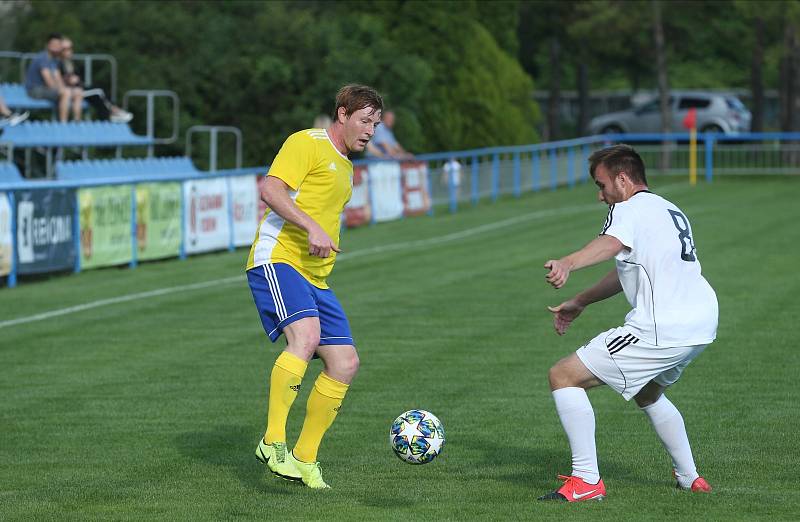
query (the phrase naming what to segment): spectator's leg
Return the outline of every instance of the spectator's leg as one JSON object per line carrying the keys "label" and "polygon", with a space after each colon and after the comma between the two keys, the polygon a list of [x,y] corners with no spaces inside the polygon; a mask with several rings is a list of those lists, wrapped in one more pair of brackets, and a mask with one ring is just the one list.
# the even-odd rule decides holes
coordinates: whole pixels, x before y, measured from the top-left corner
{"label": "spectator's leg", "polygon": [[102,120],[108,120],[111,113],[107,105],[102,97],[96,94],[89,94],[84,98],[89,104],[95,112],[97,119]]}
{"label": "spectator's leg", "polygon": [[69,113],[70,95],[71,91],[66,88],[61,88],[58,93],[58,116],[60,122],[67,122]]}
{"label": "spectator's leg", "polygon": [[7,117],[11,115],[11,111],[7,106],[2,98],[0,98],[0,115]]}
{"label": "spectator's leg", "polygon": [[83,89],[77,86],[76,88],[71,89],[72,93],[72,105],[73,117],[75,121],[80,121],[82,117],[83,90]]}

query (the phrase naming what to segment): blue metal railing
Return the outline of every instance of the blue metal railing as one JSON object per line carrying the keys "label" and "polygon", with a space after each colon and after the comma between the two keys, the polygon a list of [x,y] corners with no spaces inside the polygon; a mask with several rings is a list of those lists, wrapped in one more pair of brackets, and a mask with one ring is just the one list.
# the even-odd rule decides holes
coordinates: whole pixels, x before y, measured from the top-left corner
{"label": "blue metal railing", "polygon": [[[592,151],[613,143],[623,142],[633,144],[644,158],[649,174],[688,174],[688,134],[614,134],[519,146],[486,148],[418,155],[413,160],[427,163],[428,177],[425,182],[433,205],[444,204],[452,213],[457,211],[459,204],[470,202],[475,205],[482,199],[496,200],[502,195],[519,196],[525,192],[555,189],[560,186],[570,187],[589,180],[587,161]],[[718,134],[698,134],[698,171],[710,183],[717,174],[800,174],[800,133],[761,133],[731,136]],[[223,170],[210,173],[175,175],[140,175],[122,178],[115,176],[82,180],[50,180],[0,181],[0,192],[7,192],[11,211],[10,221],[12,242],[11,271],[6,280],[10,287],[16,284],[16,224],[15,191],[23,191],[122,185],[133,185],[131,197],[131,246],[133,254],[129,263],[132,268],[138,264],[136,253],[136,184],[148,182],[175,182],[266,173],[267,167],[258,167]],[[74,271],[80,271],[79,205],[75,205],[73,223],[76,254]],[[458,160],[462,168],[458,183],[452,174],[446,176],[442,165],[450,159]],[[669,153],[670,167],[659,165],[659,158],[665,150]],[[374,208],[372,177],[367,176],[368,196]],[[178,256],[184,259],[188,253],[182,240]],[[357,160],[355,165],[367,165],[384,160]],[[228,213],[232,212],[230,182],[228,182]],[[181,197],[181,214],[185,215],[185,202]],[[233,238],[227,248],[233,248]],[[434,180],[441,175],[440,182]]]}

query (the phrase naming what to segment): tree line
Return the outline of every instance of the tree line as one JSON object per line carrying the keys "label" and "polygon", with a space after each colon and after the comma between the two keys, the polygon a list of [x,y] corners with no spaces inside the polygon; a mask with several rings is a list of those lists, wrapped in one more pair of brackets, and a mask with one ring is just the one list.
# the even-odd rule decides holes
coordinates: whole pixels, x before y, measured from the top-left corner
{"label": "tree line", "polygon": [[[268,164],[289,132],[310,126],[317,115],[331,113],[334,93],[343,83],[356,82],[374,85],[397,115],[396,135],[408,150],[424,152],[519,144],[568,137],[561,131],[557,109],[562,89],[576,89],[582,97],[579,131],[587,125],[589,89],[704,88],[716,87],[753,89],[754,130],[760,130],[764,88],[775,88],[781,91],[782,129],[798,130],[800,75],[800,0],[772,1],[721,0],[704,2],[647,0],[519,1],[422,1],[418,0],[316,1],[147,2],[130,0],[61,2],[43,0],[5,4],[0,43],[6,50],[31,51],[42,49],[47,34],[55,30],[71,36],[78,52],[112,53],[119,63],[119,89],[173,89],[181,98],[181,133],[194,124],[234,125],[244,130],[246,165]],[[549,90],[549,104],[541,108],[532,100],[534,88]],[[168,134],[170,117],[166,112],[157,127]],[[165,152],[182,154],[182,143]],[[543,137],[536,131],[544,119]],[[663,42],[658,53],[659,25]],[[142,127],[142,117],[133,122]]]}

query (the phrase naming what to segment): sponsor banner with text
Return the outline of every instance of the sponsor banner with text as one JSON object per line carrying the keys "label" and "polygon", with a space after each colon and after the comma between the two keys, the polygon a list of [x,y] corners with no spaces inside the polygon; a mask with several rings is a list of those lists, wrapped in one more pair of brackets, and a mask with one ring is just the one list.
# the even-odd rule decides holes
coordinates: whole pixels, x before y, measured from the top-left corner
{"label": "sponsor banner with text", "polygon": [[229,177],[233,208],[233,221],[234,245],[239,246],[251,245],[254,239],[260,218],[258,211],[259,207],[259,188],[255,175]]}
{"label": "sponsor banner with text", "polygon": [[408,216],[424,214],[430,209],[431,205],[428,188],[428,170],[426,162],[416,161],[402,162],[403,184],[403,194],[404,214]]}
{"label": "sponsor banner with text", "polygon": [[136,204],[138,260],[148,260],[179,256],[180,251],[181,239],[181,184],[176,182],[167,183],[144,183],[136,185]]}
{"label": "sponsor banner with text", "polygon": [[15,190],[16,220],[16,242],[17,274],[31,274],[70,269],[74,267],[76,254],[74,233],[75,195],[74,189]]}
{"label": "sponsor banner with text", "polygon": [[223,178],[185,181],[183,184],[184,204],[185,249],[188,254],[223,249],[229,247],[230,226],[228,209],[227,186],[227,180]]}
{"label": "sponsor banner with text", "polygon": [[371,219],[371,209],[369,195],[368,178],[368,170],[366,166],[360,165],[354,167],[352,195],[344,210],[344,219],[345,225],[349,228],[360,226],[369,223]]}
{"label": "sponsor banner with text", "polygon": [[0,192],[0,276],[8,275],[11,271],[12,259],[11,212],[11,208],[8,196],[5,192]]}
{"label": "sponsor banner with text", "polygon": [[91,268],[129,263],[132,258],[131,233],[131,185],[102,187],[82,188],[78,190],[78,198],[80,222],[81,260],[81,268]]}

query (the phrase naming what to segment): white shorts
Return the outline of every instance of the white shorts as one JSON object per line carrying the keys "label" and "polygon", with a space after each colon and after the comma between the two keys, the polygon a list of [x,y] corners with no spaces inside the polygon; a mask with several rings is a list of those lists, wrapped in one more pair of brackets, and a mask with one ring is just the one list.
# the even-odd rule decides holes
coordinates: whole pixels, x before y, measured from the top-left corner
{"label": "white shorts", "polygon": [[707,345],[698,345],[683,347],[657,347],[639,339],[624,327],[619,327],[601,333],[576,351],[576,354],[591,373],[622,395],[626,400],[630,400],[647,384],[652,380],[663,386],[669,386],[676,382],[687,365],[704,350]]}

